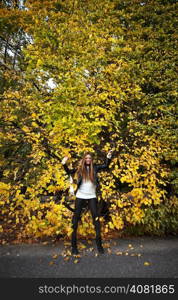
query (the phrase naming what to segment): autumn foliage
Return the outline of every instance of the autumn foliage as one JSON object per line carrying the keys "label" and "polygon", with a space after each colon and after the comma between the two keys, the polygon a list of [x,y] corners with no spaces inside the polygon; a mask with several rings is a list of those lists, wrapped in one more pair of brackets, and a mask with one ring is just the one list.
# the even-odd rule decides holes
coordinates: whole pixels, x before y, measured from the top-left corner
{"label": "autumn foliage", "polygon": [[[178,179],[177,122],[176,115],[177,111],[176,37],[176,1],[103,0],[79,1],[61,0],[41,1],[24,1],[24,6],[13,5],[14,1],[4,1],[0,6],[0,82],[0,203],[1,207],[0,226],[3,241],[10,235],[19,240],[49,236],[62,235],[65,239],[70,238],[72,213],[64,204],[66,192],[69,186],[68,178],[61,164],[62,158],[66,155],[70,156],[69,167],[75,166],[85,150],[93,151],[96,163],[104,162],[107,151],[114,147],[113,158],[108,171],[100,173],[102,197],[108,202],[110,215],[107,220],[101,215],[102,231],[103,237],[128,234],[178,234]],[[78,232],[81,237],[91,237],[95,234],[90,212],[83,213]],[[74,206],[74,198],[70,204]]]}

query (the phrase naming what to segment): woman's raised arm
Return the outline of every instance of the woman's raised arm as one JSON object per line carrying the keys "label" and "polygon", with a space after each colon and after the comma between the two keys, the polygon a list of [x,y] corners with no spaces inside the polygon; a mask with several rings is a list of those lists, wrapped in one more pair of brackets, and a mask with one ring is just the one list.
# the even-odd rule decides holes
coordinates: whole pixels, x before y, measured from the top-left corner
{"label": "woman's raised arm", "polygon": [[74,174],[76,171],[76,169],[75,168],[69,169],[66,163],[69,157],[66,156],[66,158],[65,156],[61,162],[67,174],[70,175]]}
{"label": "woman's raised arm", "polygon": [[112,151],[114,150],[110,150],[107,155],[106,158],[106,162],[103,164],[97,164],[96,167],[97,171],[101,170],[106,169],[108,168],[110,163],[112,159],[111,156],[112,158]]}

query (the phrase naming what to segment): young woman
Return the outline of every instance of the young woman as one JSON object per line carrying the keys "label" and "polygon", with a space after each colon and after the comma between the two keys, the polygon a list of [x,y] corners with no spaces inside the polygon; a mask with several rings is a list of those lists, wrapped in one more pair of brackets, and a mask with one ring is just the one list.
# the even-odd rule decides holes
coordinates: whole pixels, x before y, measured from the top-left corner
{"label": "young woman", "polygon": [[97,164],[93,163],[92,153],[86,152],[80,162],[77,168],[73,169],[69,169],[66,163],[67,159],[68,160],[67,156],[63,158],[62,163],[67,174],[70,175],[77,173],[77,188],[75,192],[76,199],[75,202],[75,207],[74,214],[72,220],[72,238],[71,242],[72,246],[72,254],[78,254],[77,243],[77,231],[78,223],[82,210],[83,206],[85,205],[87,200],[92,216],[93,223],[95,227],[96,237],[96,242],[97,248],[99,253],[105,253],[102,245],[100,225],[99,217],[98,212],[98,201],[97,194],[99,190],[99,180],[97,174],[98,171],[105,169],[107,169],[111,161],[112,151],[114,150],[110,150],[107,155],[105,164]]}

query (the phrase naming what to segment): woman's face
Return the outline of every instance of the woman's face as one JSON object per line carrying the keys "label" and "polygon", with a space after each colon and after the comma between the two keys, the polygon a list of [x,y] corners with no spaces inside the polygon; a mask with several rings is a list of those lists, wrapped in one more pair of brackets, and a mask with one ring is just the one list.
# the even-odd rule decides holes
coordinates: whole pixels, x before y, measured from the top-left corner
{"label": "woman's face", "polygon": [[90,165],[92,158],[90,155],[86,155],[85,159],[85,163],[88,165]]}

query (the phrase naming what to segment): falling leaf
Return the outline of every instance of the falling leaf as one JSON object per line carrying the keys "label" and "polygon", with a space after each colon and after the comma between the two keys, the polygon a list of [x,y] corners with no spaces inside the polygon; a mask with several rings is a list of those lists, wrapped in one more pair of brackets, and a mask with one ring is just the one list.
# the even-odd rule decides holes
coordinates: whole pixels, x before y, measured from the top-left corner
{"label": "falling leaf", "polygon": [[80,244],[79,247],[81,249],[86,248],[86,245],[82,244]]}
{"label": "falling leaf", "polygon": [[55,259],[59,256],[56,254],[51,257],[54,259]]}

